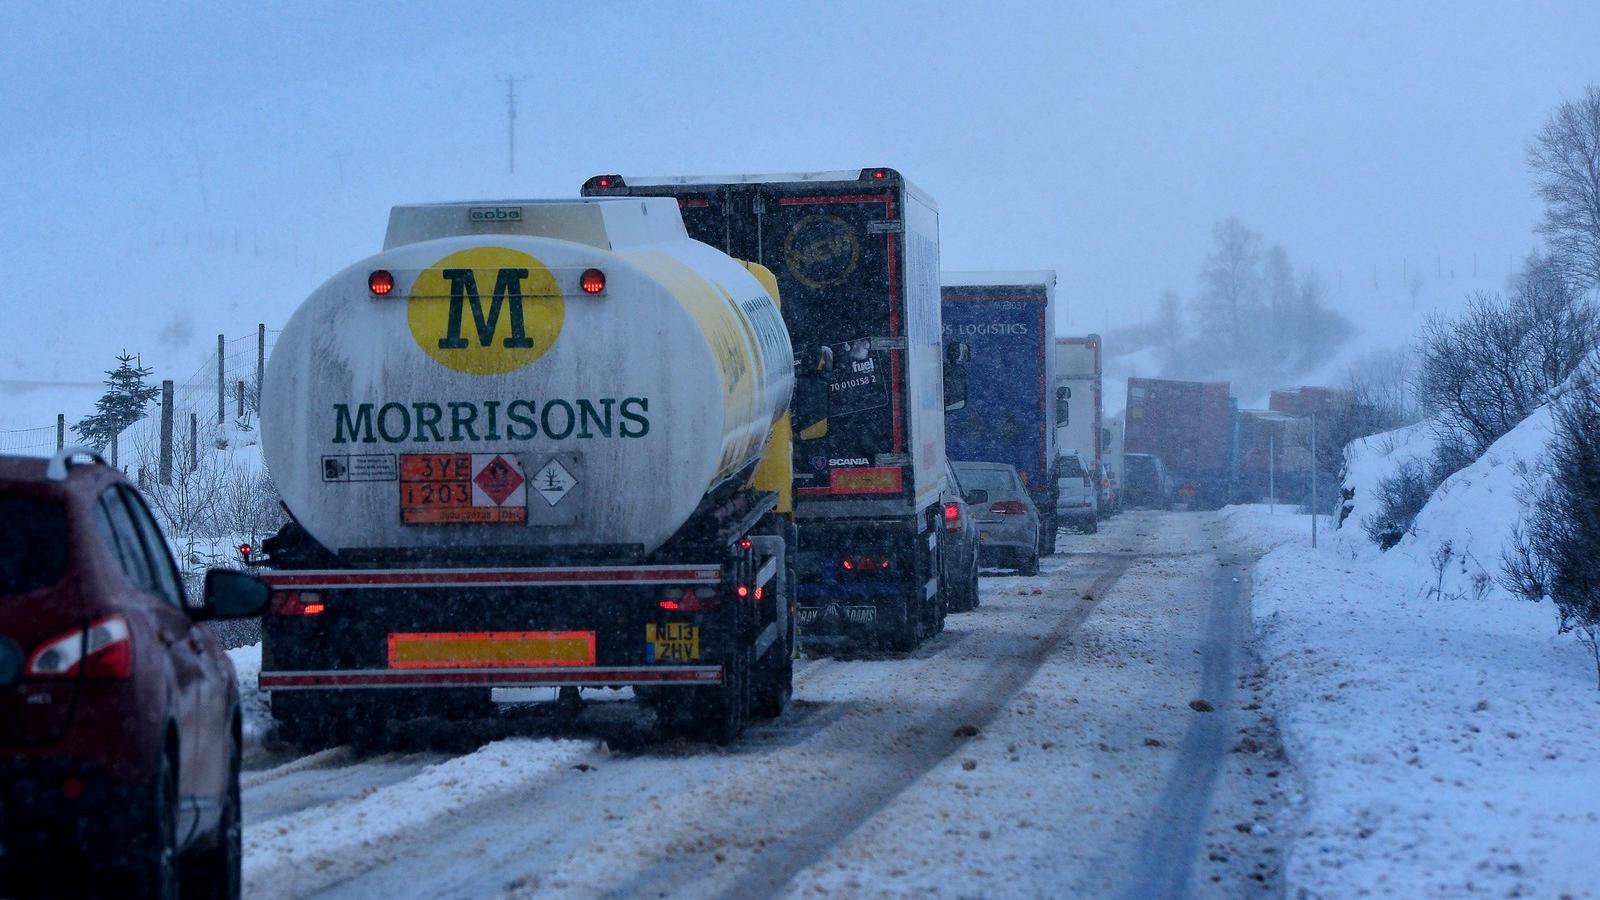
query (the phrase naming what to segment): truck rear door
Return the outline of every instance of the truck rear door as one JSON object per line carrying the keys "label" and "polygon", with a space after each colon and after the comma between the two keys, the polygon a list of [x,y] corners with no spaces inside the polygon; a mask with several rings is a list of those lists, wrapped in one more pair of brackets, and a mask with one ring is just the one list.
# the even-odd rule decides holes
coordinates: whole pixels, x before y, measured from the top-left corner
{"label": "truck rear door", "polygon": [[801,359],[814,359],[825,346],[832,353],[833,367],[825,376],[830,400],[827,434],[809,439],[802,433],[796,445],[796,490],[802,497],[901,495],[912,488],[904,479],[908,457],[903,390],[906,343],[902,294],[900,197],[890,185],[824,184],[767,184],[754,186],[751,200],[759,222],[755,259],[777,274],[792,342]]}

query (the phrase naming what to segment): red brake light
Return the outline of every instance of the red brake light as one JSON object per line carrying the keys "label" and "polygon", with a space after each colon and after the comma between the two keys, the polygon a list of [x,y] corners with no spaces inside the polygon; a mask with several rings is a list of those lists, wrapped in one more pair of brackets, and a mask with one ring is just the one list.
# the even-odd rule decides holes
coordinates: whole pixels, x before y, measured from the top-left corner
{"label": "red brake light", "polygon": [[132,660],[131,632],[127,621],[122,615],[112,615],[93,622],[86,629],[76,630],[59,636],[38,647],[30,657],[25,670],[29,676],[68,678],[81,674],[86,678],[126,678],[131,674]]}
{"label": "red brake light", "polygon": [[606,278],[603,272],[598,269],[591,268],[584,271],[580,278],[580,287],[586,294],[595,295],[602,293],[606,286]]}
{"label": "red brake light", "polygon": [[887,176],[887,171],[883,169],[877,169],[872,172],[871,177],[875,180],[884,180]]}
{"label": "red brake light", "polygon": [[887,557],[881,558],[870,556],[860,556],[856,557],[846,557],[841,560],[841,567],[848,572],[862,571],[867,572],[874,570],[885,570],[889,568],[890,561]]}
{"label": "red brake light", "polygon": [[597,181],[598,186],[602,188],[609,188],[611,185],[611,179],[607,177],[600,177]]}
{"label": "red brake light", "polygon": [[370,292],[376,296],[385,296],[391,293],[394,287],[394,280],[392,274],[386,270],[375,270],[369,274],[368,284]]}
{"label": "red brake light", "polygon": [[738,543],[739,548],[742,550],[749,550],[753,545],[753,540],[747,537],[741,539]]}
{"label": "red brake light", "polygon": [[960,521],[960,505],[954,502],[949,502],[944,505],[943,514],[947,531],[959,531]]}
{"label": "red brake light", "polygon": [[736,594],[741,599],[747,598],[750,594],[750,588],[746,585],[739,585],[736,589]]}
{"label": "red brake light", "polygon": [[688,588],[670,588],[663,592],[663,598],[657,603],[661,610],[691,613],[713,611],[720,605],[714,592],[707,591],[702,596],[693,587]]}
{"label": "red brake light", "polygon": [[276,591],[272,593],[267,614],[279,616],[306,616],[317,615],[325,611],[325,605],[319,592]]}

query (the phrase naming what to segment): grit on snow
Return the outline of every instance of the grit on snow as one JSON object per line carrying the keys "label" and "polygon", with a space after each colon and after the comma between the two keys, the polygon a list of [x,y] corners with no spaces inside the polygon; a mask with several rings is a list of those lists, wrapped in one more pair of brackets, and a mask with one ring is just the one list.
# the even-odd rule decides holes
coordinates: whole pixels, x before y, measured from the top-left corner
{"label": "grit on snow", "polygon": [[[1303,793],[1284,880],[1291,896],[1492,896],[1595,897],[1593,848],[1600,845],[1600,702],[1587,652],[1569,637],[1558,637],[1553,608],[1514,600],[1491,582],[1503,543],[1518,514],[1518,484],[1537,457],[1548,423],[1537,415],[1443,485],[1418,520],[1415,534],[1384,555],[1353,527],[1325,537],[1320,549],[1310,550],[1305,516],[1268,517],[1260,507],[1230,509],[1224,514],[1240,541],[1269,550],[1255,571],[1256,648],[1265,670],[1265,689]],[[1383,463],[1358,457],[1354,468],[1359,482],[1387,471]],[[1382,442],[1384,457],[1407,453],[1403,439]]]}
{"label": "grit on snow", "polygon": [[[1099,535],[1070,536],[1039,577],[986,576],[979,610],[951,617],[946,632],[915,653],[801,660],[791,710],[727,749],[647,737],[649,716],[629,704],[597,704],[570,726],[539,729],[456,756],[413,749],[368,757],[346,747],[246,773],[246,889],[252,896],[571,896],[669,894],[695,896],[1041,896],[1122,894],[1150,873],[1202,896],[1266,895],[1279,885],[1280,836],[1288,831],[1277,786],[1289,776],[1274,754],[1260,696],[1225,673],[1223,691],[1205,696],[1202,630],[1218,584],[1228,582],[1226,531],[1211,514],[1139,512],[1107,522]],[[1206,775],[1180,818],[1162,800],[1202,769]],[[1195,753],[1193,735],[1209,729],[1218,738]],[[1233,628],[1242,640],[1247,619],[1239,606]]]}

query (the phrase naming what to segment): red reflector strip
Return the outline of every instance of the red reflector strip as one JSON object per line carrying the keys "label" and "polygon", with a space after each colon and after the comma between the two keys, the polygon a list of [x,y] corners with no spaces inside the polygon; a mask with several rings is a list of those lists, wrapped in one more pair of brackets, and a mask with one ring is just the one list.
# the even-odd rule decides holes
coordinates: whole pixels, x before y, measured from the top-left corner
{"label": "red reflector strip", "polygon": [[342,687],[361,688],[475,686],[624,686],[636,684],[719,684],[722,680],[721,666],[501,669],[366,670],[311,672],[261,672],[260,688],[271,690],[314,689]]}
{"label": "red reflector strip", "polygon": [[388,662],[392,669],[568,667],[572,666],[593,667],[596,653],[594,632],[574,631],[534,631],[530,632],[497,632],[393,633],[388,636]]}

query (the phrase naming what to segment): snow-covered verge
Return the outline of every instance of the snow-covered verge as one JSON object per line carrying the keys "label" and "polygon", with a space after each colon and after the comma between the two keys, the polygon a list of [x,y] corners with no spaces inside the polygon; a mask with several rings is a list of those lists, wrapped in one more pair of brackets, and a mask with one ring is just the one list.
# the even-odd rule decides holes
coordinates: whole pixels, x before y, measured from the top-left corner
{"label": "snow-covered verge", "polygon": [[1594,773],[1600,765],[1600,700],[1583,647],[1556,634],[1550,607],[1516,602],[1492,592],[1431,594],[1418,588],[1435,576],[1425,559],[1427,539],[1455,533],[1472,549],[1491,539],[1487,525],[1509,526],[1499,505],[1515,439],[1495,461],[1496,450],[1439,489],[1413,540],[1422,549],[1367,555],[1346,538],[1310,550],[1302,529],[1287,530],[1258,507],[1230,510],[1226,517],[1240,539],[1259,545],[1276,533],[1283,539],[1256,566],[1253,589],[1257,650],[1265,670],[1266,693],[1305,796],[1284,879],[1290,896],[1596,896],[1591,849],[1600,842],[1600,796],[1594,789]]}
{"label": "snow-covered verge", "polygon": [[450,816],[493,815],[492,808],[475,809],[508,795],[529,792],[538,783],[602,751],[594,741],[513,739],[492,742],[472,753],[430,766],[414,777],[367,792],[353,801],[318,806],[245,828],[244,894],[259,897],[291,897],[304,895],[308,884],[327,884],[345,873],[359,872],[392,851],[398,840],[434,821]]}
{"label": "snow-covered verge", "polygon": [[261,643],[231,649],[226,651],[236,670],[241,707],[242,721],[243,752],[247,755],[260,748],[261,742],[272,724],[269,702],[269,694],[259,689],[259,677],[261,665]]}

